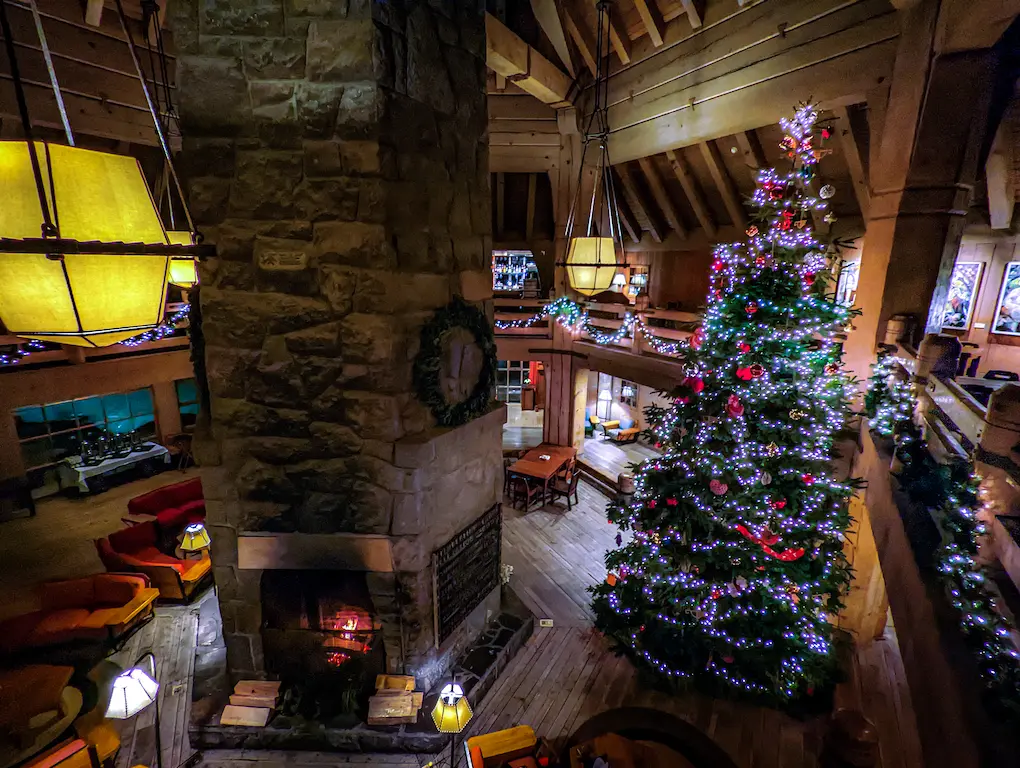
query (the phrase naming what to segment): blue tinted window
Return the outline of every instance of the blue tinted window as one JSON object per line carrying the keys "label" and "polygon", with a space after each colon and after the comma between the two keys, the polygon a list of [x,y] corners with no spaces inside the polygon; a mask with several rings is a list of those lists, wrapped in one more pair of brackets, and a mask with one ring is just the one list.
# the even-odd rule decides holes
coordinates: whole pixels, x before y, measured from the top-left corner
{"label": "blue tinted window", "polygon": [[74,401],[74,408],[82,425],[89,424],[102,424],[105,420],[102,400],[97,397],[93,397],[80,400]]}
{"label": "blue tinted window", "polygon": [[75,422],[75,413],[72,401],[66,401],[64,402],[45,405],[43,409],[46,420],[50,422],[58,421]]}
{"label": "blue tinted window", "polygon": [[179,405],[184,405],[197,402],[198,396],[196,384],[194,379],[177,380],[175,383]]}
{"label": "blue tinted window", "polygon": [[154,412],[151,388],[144,388],[130,393],[127,396],[129,403],[130,411],[133,416],[139,416],[150,415]]}
{"label": "blue tinted window", "polygon": [[129,402],[127,395],[121,394],[105,395],[102,399],[107,421],[112,422],[121,420],[131,417],[131,412]]}

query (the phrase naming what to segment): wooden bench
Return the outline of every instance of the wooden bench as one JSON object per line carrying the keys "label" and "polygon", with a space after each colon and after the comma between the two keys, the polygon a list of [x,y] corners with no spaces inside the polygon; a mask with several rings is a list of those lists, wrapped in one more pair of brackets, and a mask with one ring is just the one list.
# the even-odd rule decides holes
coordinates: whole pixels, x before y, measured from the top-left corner
{"label": "wooden bench", "polygon": [[616,443],[627,443],[636,442],[641,431],[641,430],[636,427],[629,427],[631,428],[616,430],[611,435],[611,440]]}

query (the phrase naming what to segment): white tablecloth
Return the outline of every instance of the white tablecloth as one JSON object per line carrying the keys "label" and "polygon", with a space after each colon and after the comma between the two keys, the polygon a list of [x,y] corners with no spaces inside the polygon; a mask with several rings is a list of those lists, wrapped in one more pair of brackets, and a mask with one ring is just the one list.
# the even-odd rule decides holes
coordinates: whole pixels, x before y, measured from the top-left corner
{"label": "white tablecloth", "polygon": [[90,492],[86,480],[90,477],[114,472],[151,459],[161,459],[165,463],[169,464],[171,460],[168,449],[161,445],[150,442],[145,451],[134,451],[123,457],[114,457],[106,459],[100,463],[91,465],[76,464],[72,465],[67,459],[58,465],[58,474],[62,488],[76,487],[83,493]]}

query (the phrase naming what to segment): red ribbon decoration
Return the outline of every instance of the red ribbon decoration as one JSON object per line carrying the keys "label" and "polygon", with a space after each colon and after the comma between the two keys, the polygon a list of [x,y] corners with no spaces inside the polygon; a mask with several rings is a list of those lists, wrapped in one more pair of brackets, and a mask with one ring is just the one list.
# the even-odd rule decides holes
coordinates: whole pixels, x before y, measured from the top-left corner
{"label": "red ribbon decoration", "polygon": [[805,550],[802,548],[791,549],[778,552],[771,548],[771,545],[778,543],[779,539],[778,535],[774,534],[770,534],[767,536],[757,537],[747,528],[741,524],[736,525],[737,531],[750,540],[758,544],[766,554],[778,560],[786,562],[790,562],[798,559],[805,554]]}

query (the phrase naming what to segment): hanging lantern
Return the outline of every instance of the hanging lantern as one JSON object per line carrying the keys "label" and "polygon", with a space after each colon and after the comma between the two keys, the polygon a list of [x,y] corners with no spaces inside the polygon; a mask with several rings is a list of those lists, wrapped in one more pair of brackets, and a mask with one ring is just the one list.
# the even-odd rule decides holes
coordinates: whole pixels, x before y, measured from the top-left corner
{"label": "hanging lantern", "polygon": [[[578,178],[566,225],[567,257],[565,263],[570,287],[587,298],[610,289],[619,267],[626,266],[617,259],[623,252],[623,247],[614,178],[611,170],[607,142],[609,132],[608,115],[608,72],[607,68],[608,44],[601,31],[609,26],[609,2],[601,0],[597,3],[599,32],[593,108],[585,130],[582,153],[578,167]],[[594,165],[595,177],[589,200],[583,192],[585,172],[591,168],[591,163],[586,164],[586,156],[592,143],[596,154]],[[577,226],[578,215],[586,218],[585,226]]]}
{"label": "hanging lantern", "polygon": [[[199,282],[197,267],[197,262],[194,258],[186,257],[173,257],[170,262],[168,283],[186,290],[191,288]],[[170,244],[190,246],[194,244],[191,232],[168,230],[167,234]]]}
{"label": "hanging lantern", "polygon": [[81,346],[108,346],[159,325],[163,317],[169,254],[148,253],[145,244],[170,245],[138,163],[134,158],[43,142],[34,143],[55,232],[56,240],[38,238],[44,218],[33,170],[28,141],[0,141],[0,185],[4,190],[4,203],[0,208],[0,237],[14,242],[0,242],[0,317],[9,332],[22,337]]}
{"label": "hanging lantern", "polygon": [[585,296],[591,296],[609,289],[617,273],[617,256],[614,240],[610,237],[599,237],[573,237],[569,242],[569,249],[566,263],[569,281],[572,288]]}

